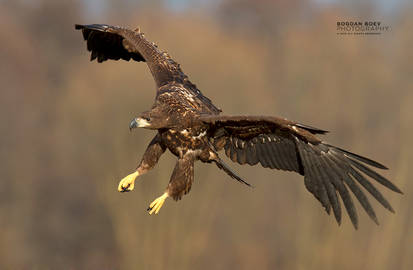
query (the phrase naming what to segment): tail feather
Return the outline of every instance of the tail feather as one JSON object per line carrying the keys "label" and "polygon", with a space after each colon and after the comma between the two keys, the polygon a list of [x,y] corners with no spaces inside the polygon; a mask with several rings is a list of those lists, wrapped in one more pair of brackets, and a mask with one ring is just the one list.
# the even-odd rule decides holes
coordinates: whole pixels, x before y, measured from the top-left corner
{"label": "tail feather", "polygon": [[226,164],[220,159],[218,158],[217,160],[213,160],[219,169],[223,170],[225,172],[232,178],[250,187],[254,187],[253,186],[244,180],[239,176]]}

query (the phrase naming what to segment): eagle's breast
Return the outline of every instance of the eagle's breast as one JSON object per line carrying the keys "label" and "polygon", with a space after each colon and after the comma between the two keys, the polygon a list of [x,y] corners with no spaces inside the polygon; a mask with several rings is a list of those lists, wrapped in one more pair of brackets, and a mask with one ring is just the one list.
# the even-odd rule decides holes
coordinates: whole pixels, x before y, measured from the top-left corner
{"label": "eagle's breast", "polygon": [[171,152],[177,156],[181,157],[188,153],[192,153],[196,156],[200,155],[204,150],[208,149],[208,145],[207,130],[204,128],[187,128],[183,129],[169,129],[162,133],[162,139],[164,143],[168,148]]}

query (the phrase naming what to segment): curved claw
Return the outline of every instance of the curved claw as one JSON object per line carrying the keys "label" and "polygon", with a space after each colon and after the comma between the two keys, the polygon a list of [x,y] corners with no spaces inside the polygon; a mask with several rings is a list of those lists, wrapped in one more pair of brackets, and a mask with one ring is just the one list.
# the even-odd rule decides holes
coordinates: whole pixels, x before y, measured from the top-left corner
{"label": "curved claw", "polygon": [[134,173],[130,174],[122,179],[119,183],[118,187],[118,191],[121,192],[125,192],[132,191],[134,188],[134,183],[139,174],[136,170]]}

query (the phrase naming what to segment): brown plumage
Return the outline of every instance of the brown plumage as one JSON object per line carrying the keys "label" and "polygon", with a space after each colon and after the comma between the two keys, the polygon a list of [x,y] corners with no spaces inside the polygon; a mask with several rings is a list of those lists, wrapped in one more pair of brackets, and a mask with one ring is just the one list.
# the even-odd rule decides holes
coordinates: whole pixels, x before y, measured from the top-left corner
{"label": "brown plumage", "polygon": [[129,191],[133,189],[135,178],[153,168],[167,148],[179,158],[164,194],[153,202],[148,209],[151,213],[157,213],[167,197],[178,200],[190,191],[194,178],[194,162],[198,160],[209,163],[213,162],[231,177],[240,182],[249,185],[220,159],[218,152],[224,150],[226,155],[235,163],[254,165],[259,163],[266,168],[297,172],[304,176],[305,186],[321,203],[328,214],[333,210],[337,223],[341,223],[341,199],[355,228],[358,226],[358,216],[349,190],[352,192],[370,217],[378,224],[376,215],[361,187],[366,190],[387,209],[394,212],[392,207],[367,177],[396,192],[402,193],[395,185],[372,169],[388,169],[375,161],[328,144],[320,140],[316,135],[324,135],[326,131],[277,117],[263,116],[222,116],[220,110],[191,83],[178,64],[167,53],[160,50],[155,44],[147,41],[141,31],[106,25],[94,24],[92,25],[75,25],[76,29],[82,30],[84,38],[87,42],[87,48],[91,53],[91,59],[100,62],[108,60],[132,60],[146,62],[154,78],[157,91],[155,101],[151,109],[142,113],[130,123],[130,128],[141,127],[157,130],[157,133],[145,152],[141,162],[135,172],[124,178],[119,185],[119,191]]}

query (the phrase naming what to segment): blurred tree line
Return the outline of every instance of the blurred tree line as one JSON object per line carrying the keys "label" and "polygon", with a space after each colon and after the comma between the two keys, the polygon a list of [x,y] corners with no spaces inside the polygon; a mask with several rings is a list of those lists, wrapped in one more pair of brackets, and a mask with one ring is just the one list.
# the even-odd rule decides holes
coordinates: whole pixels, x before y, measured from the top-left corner
{"label": "blurred tree line", "polygon": [[[374,2],[364,5],[319,4],[308,0],[281,1],[221,0],[206,4],[200,0],[177,10],[178,1],[102,1],[2,0],[0,4],[0,80],[1,84],[0,99],[0,155],[2,179],[0,183],[0,269],[252,269],[411,269],[413,265],[412,204],[413,183],[407,178],[413,161],[411,135],[413,116],[412,51],[413,35],[411,31],[413,10],[411,5],[402,6],[390,16],[375,9]],[[154,97],[154,84],[146,65],[122,62],[90,63],[81,34],[73,30],[74,23],[95,23],[140,26],[148,38],[169,52],[201,90],[228,114],[253,114],[278,115],[332,131],[327,140],[331,143],[377,159],[392,168],[383,174],[393,180],[405,193],[403,197],[382,190],[397,211],[391,216],[374,203],[381,225],[376,228],[360,210],[361,224],[359,231],[354,231],[347,219],[339,229],[331,216],[327,217],[317,201],[305,189],[300,176],[256,167],[231,166],[257,187],[251,191],[236,183],[212,166],[197,163],[195,184],[191,193],[178,203],[169,201],[158,216],[153,217],[144,212],[147,206],[167,185],[175,160],[170,153],[165,154],[156,168],[140,179],[132,193],[120,194],[116,191],[118,181],[135,167],[154,133],[143,129],[129,133],[128,123],[131,118],[151,105]],[[359,19],[378,19],[391,26],[391,31],[376,36],[341,37],[335,35],[336,20],[356,19],[353,14]]]}

